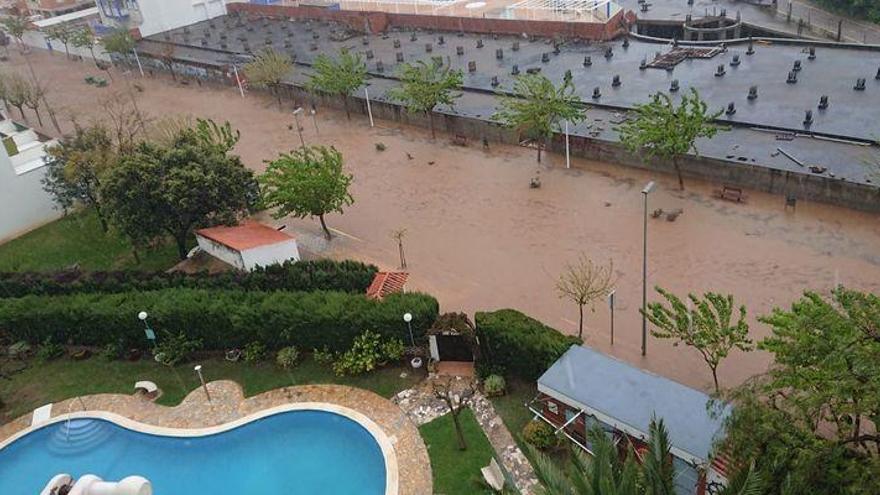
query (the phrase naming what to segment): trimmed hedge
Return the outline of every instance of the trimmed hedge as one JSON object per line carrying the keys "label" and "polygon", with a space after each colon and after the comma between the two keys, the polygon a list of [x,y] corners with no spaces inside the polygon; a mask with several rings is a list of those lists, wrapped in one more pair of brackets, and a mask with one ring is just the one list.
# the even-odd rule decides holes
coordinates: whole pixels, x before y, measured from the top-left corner
{"label": "trimmed hedge", "polygon": [[77,270],[68,270],[53,272],[10,272],[0,273],[0,298],[22,297],[29,295],[64,295],[82,293],[119,293],[133,291],[145,291],[175,288],[275,291],[309,291],[320,290],[365,293],[378,270],[375,266],[353,261],[316,260],[260,267],[251,272],[232,271],[214,274],[203,272],[193,274],[137,271],[88,272]]}
{"label": "trimmed hedge", "polygon": [[477,312],[475,316],[476,330],[483,357],[491,367],[502,367],[506,373],[528,380],[535,380],[549,368],[572,345],[579,345],[583,342],[576,337],[566,335],[524,314],[512,309],[505,309],[492,312]]}
{"label": "trimmed hedge", "polygon": [[137,318],[138,311],[148,311],[150,324],[162,339],[167,331],[174,333],[183,332],[189,338],[202,340],[206,350],[221,350],[240,347],[257,340],[273,350],[292,345],[302,349],[327,348],[340,351],[348,349],[355,337],[367,330],[409,341],[408,329],[401,316],[408,312],[413,315],[412,328],[417,338],[421,338],[437,317],[439,306],[433,297],[419,293],[393,294],[378,302],[359,295],[337,292],[276,292],[204,290],[175,288],[158,291],[111,294],[80,294],[64,296],[30,296],[14,299],[0,299],[0,330],[16,340],[38,343],[50,338],[53,342],[97,346],[120,342],[129,347],[147,348],[143,325]]}

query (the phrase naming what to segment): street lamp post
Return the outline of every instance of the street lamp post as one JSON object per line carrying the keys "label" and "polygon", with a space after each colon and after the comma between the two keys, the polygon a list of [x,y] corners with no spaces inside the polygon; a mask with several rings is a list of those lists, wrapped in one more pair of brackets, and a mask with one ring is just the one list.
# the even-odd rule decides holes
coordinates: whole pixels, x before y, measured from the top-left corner
{"label": "street lamp post", "polygon": [[642,356],[646,356],[647,330],[646,313],[647,273],[647,228],[648,206],[648,195],[655,189],[656,185],[654,181],[650,181],[641,192],[644,199],[643,232],[643,266],[642,323],[641,351]]}
{"label": "street lamp post", "polygon": [[145,329],[145,335],[147,340],[151,341],[155,348],[156,342],[156,338],[154,330],[150,326],[147,320],[149,314],[145,311],[138,312],[138,318],[144,323]]}
{"label": "street lamp post", "polygon": [[608,299],[609,297],[610,319],[610,342],[613,347],[614,341],[614,324],[615,292],[613,289],[609,294]]}
{"label": "street lamp post", "polygon": [[195,365],[194,370],[197,374],[201,384],[203,388],[209,403],[211,402],[211,398],[205,381],[202,372],[202,365]]}
{"label": "street lamp post", "polygon": [[403,315],[403,319],[407,324],[409,333],[411,340],[411,347],[415,347],[413,331],[412,330],[411,322],[413,317],[411,313],[406,313]]}
{"label": "street lamp post", "polygon": [[303,112],[303,108],[298,106],[293,112],[296,124],[296,128],[300,138],[302,147],[305,148],[305,144],[299,119],[298,120],[298,115]]}
{"label": "street lamp post", "polygon": [[316,135],[318,135],[319,131],[316,117],[317,109],[316,111],[316,107],[313,103],[311,106],[310,115],[311,115],[313,119],[313,123],[316,131]]}

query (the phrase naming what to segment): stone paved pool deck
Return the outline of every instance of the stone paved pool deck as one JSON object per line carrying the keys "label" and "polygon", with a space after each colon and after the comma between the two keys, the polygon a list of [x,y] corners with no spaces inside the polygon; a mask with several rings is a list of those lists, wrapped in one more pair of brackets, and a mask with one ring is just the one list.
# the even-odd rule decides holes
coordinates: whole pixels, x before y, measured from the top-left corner
{"label": "stone paved pool deck", "polygon": [[[202,388],[195,389],[177,406],[169,407],[156,404],[139,395],[99,394],[81,397],[69,399],[53,404],[51,418],[67,415],[68,410],[78,413],[83,410],[113,413],[147,425],[171,428],[204,428],[222,425],[267,409],[299,402],[326,403],[350,409],[367,416],[383,431],[392,444],[397,461],[399,477],[398,495],[430,495],[432,491],[432,474],[427,450],[416,426],[398,406],[371,391],[339,385],[308,385],[279,388],[246,399],[241,386],[234,382],[222,380],[208,383],[207,387],[212,399],[209,403]],[[31,426],[31,415],[25,415],[0,427],[0,442]]]}

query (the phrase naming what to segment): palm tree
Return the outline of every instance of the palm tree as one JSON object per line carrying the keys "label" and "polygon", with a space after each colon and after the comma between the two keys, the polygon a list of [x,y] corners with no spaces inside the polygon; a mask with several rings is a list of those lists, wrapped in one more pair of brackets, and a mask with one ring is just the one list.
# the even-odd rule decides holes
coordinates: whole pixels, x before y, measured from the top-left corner
{"label": "palm tree", "polygon": [[[534,450],[530,451],[536,472],[543,485],[543,495],[675,495],[674,470],[668,433],[662,419],[656,419],[651,421],[647,450],[637,456],[631,445],[626,456],[622,457],[618,448],[603,429],[597,426],[587,432],[593,454],[589,455],[578,449],[571,454],[571,469],[563,469],[545,455]],[[736,474],[719,495],[763,495],[763,481],[752,464],[748,469]]]}

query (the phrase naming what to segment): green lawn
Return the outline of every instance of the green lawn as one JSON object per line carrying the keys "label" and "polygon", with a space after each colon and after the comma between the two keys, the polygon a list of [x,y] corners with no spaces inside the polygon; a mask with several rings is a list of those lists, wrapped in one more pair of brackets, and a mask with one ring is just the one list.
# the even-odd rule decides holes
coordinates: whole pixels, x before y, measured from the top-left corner
{"label": "green lawn", "polygon": [[127,240],[112,231],[104,233],[93,210],[85,210],[73,213],[0,246],[0,271],[48,271],[60,269],[76,264],[85,270],[110,270],[128,268],[136,268],[142,270],[166,270],[177,262],[176,250],[172,243],[168,243],[154,250],[140,252],[141,264],[135,262],[130,244]]}
{"label": "green lawn", "polygon": [[[8,380],[0,379],[0,398],[7,404],[0,411],[0,423],[6,422],[45,404],[73,397],[98,393],[132,393],[134,383],[139,380],[152,380],[161,388],[163,393],[158,402],[165,405],[175,405],[200,384],[192,368],[194,363],[170,368],[146,359],[135,362],[121,361],[108,361],[96,356],[83,361],[75,361],[65,358],[45,363],[32,359],[24,371],[13,375]],[[424,376],[408,369],[406,379],[400,376],[404,368],[390,367],[357,377],[338,377],[327,367],[317,363],[308,356],[295,368],[286,372],[270,362],[257,364],[233,363],[217,358],[198,361],[202,366],[206,380],[228,379],[243,384],[247,397],[282,386],[326,383],[345,384],[370,390],[389,398],[399,391],[411,387]]]}
{"label": "green lawn", "polygon": [[483,478],[479,470],[489,463],[494,454],[493,449],[470,409],[465,409],[459,416],[468,448],[464,451],[459,450],[454,425],[450,414],[438,418],[420,427],[420,433],[427,446],[433,474],[434,493],[440,495],[455,495],[492,493],[478,482]]}

